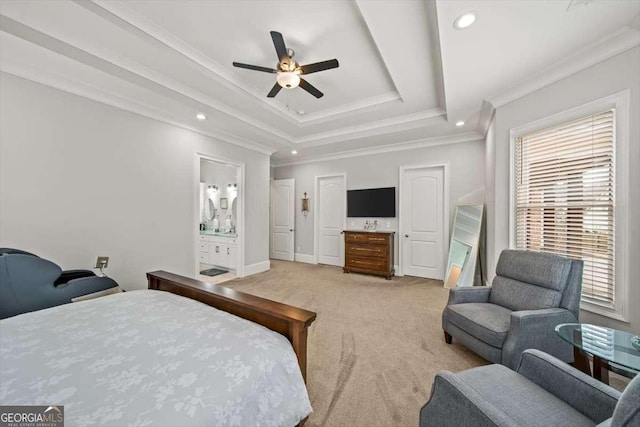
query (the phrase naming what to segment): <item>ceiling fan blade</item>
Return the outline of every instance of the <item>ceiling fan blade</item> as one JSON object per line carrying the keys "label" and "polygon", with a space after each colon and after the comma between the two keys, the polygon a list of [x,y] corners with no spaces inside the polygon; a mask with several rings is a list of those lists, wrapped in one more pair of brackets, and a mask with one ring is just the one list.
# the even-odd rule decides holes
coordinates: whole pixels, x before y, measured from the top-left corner
{"label": "ceiling fan blade", "polygon": [[282,88],[277,81],[271,90],[268,94],[267,97],[272,98],[276,96]]}
{"label": "ceiling fan blade", "polygon": [[299,87],[300,87],[317,98],[321,98],[324,94],[321,92],[316,88],[305,80],[301,78],[300,80]]}
{"label": "ceiling fan blade", "polygon": [[339,63],[337,59],[329,60],[300,66],[301,73],[304,75],[339,67]]}
{"label": "ceiling fan blade", "polygon": [[235,62],[233,62],[233,66],[246,69],[264,72],[269,73],[277,73],[277,70],[265,67],[246,64]]}
{"label": "ceiling fan blade", "polygon": [[287,49],[283,37],[281,33],[275,31],[271,31],[270,33],[276,50],[279,61],[288,56]]}

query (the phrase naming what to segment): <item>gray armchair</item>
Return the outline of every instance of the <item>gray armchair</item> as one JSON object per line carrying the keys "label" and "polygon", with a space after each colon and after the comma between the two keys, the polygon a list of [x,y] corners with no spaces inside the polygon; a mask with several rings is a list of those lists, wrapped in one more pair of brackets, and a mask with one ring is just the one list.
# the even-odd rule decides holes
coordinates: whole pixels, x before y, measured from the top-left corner
{"label": "gray armchair", "polygon": [[556,324],[578,322],[582,278],[583,262],[548,254],[527,251],[505,250],[500,255],[492,287],[468,287],[451,289],[448,302],[442,314],[442,324],[446,342],[450,344],[454,338],[489,361],[502,364],[512,369],[516,368],[523,351],[530,348],[542,350],[566,362],[573,362],[573,347],[561,340],[554,332]]}
{"label": "gray armchair", "polygon": [[598,381],[557,359],[538,350],[528,350],[523,353],[517,373],[501,365],[482,366],[454,374],[448,371],[439,372],[435,378],[430,399],[420,411],[420,427],[439,426],[465,427],[512,426],[597,426],[630,427],[640,425],[640,376],[636,377],[622,393]]}
{"label": "gray armchair", "polygon": [[68,303],[74,298],[114,288],[118,286],[115,281],[107,277],[98,277],[93,272],[85,270],[71,270],[63,272],[59,266],[52,262],[22,251],[2,249],[0,256],[0,319]]}

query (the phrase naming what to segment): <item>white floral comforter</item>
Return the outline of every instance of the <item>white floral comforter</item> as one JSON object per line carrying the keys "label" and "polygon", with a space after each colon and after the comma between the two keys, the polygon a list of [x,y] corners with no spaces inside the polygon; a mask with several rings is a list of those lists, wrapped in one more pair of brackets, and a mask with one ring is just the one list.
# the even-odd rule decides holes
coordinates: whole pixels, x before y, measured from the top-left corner
{"label": "white floral comforter", "polygon": [[0,405],[64,405],[66,426],[294,426],[312,411],[294,351],[286,338],[261,326],[192,300],[161,291],[144,290],[123,293],[26,314],[0,321]]}

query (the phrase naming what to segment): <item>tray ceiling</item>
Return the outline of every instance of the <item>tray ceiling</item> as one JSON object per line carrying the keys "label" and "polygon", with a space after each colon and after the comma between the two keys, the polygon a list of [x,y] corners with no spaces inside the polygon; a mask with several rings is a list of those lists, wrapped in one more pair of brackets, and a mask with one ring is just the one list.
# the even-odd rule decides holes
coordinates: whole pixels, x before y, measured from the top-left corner
{"label": "tray ceiling", "polygon": [[[244,146],[272,153],[275,163],[290,162],[292,149],[298,150],[300,158],[408,144],[459,141],[482,137],[493,104],[508,102],[514,95],[510,88],[526,86],[535,89],[537,75],[588,45],[602,57],[615,53],[609,44],[622,51],[640,43],[636,22],[640,6],[638,1],[592,1],[583,7],[569,7],[572,1],[363,1],[190,1],[20,1],[0,1],[0,70]],[[274,67],[278,59],[269,34],[273,30],[281,32],[288,47],[296,50],[295,60],[303,65],[337,57],[341,67],[305,77],[326,95],[318,100],[301,89],[283,90],[273,99],[265,97],[275,82],[275,75],[234,68],[232,61]],[[452,21],[467,10],[476,10],[479,21],[465,31],[453,30]],[[199,122],[194,115],[204,111],[208,120]],[[457,120],[465,120],[466,126],[455,127]]]}

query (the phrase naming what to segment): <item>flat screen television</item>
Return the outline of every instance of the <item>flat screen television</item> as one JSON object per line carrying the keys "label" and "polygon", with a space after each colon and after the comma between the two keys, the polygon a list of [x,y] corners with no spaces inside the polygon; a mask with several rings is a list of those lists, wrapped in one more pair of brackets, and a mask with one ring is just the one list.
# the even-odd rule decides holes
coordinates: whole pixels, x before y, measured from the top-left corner
{"label": "flat screen television", "polygon": [[364,189],[358,190],[351,190],[347,191],[347,217],[375,217],[388,218],[395,217],[395,187],[389,187],[387,188]]}

